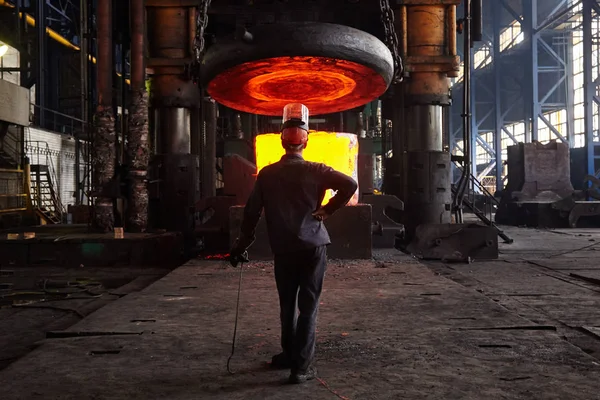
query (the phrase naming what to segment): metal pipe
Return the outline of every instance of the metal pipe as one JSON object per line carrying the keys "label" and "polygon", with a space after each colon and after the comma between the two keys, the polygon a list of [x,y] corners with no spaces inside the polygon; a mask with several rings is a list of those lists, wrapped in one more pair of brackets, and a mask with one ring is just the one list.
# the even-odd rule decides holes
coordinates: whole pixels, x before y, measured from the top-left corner
{"label": "metal pipe", "polygon": [[145,9],[143,0],[131,0],[131,8],[130,12],[131,16],[131,85],[133,90],[138,90],[144,86],[145,80],[144,50],[145,38]]}
{"label": "metal pipe", "polygon": [[205,142],[203,148],[204,153],[202,171],[202,187],[201,192],[202,198],[212,197],[216,195],[216,144],[217,122],[217,103],[212,99],[208,99],[204,101],[204,110],[203,115],[206,126],[205,135]]}
{"label": "metal pipe", "polygon": [[482,4],[482,0],[471,0],[472,4],[471,7],[471,11],[472,17],[471,21],[472,33],[471,31],[472,42],[481,42],[483,39],[483,21]]}
{"label": "metal pipe", "polygon": [[463,32],[464,38],[464,70],[463,74],[464,78],[463,91],[463,114],[462,118],[463,126],[463,169],[461,177],[458,184],[457,194],[454,200],[454,206],[456,214],[456,223],[462,223],[462,211],[463,199],[468,187],[470,180],[472,146],[471,141],[471,59],[470,55],[471,53],[471,0],[466,0],[464,6],[464,28]]}
{"label": "metal pipe", "polygon": [[111,72],[113,68],[113,58],[112,45],[113,41],[112,30],[112,1],[98,1],[97,12],[97,28],[98,78],[97,87],[99,104],[108,106],[112,105],[112,91],[113,81]]}
{"label": "metal pipe", "polygon": [[194,54],[194,45],[196,32],[196,28],[197,10],[194,8],[188,8],[188,30],[189,30],[188,34],[189,48],[188,50],[190,54]]}
{"label": "metal pipe", "polygon": [[129,201],[127,215],[127,226],[129,232],[144,232],[148,225],[148,211],[149,199],[147,183],[147,178],[150,155],[149,130],[149,99],[145,84],[145,59],[144,55],[145,43],[145,11],[144,0],[131,0],[130,4],[131,26],[131,49],[130,53],[131,71],[131,89],[127,149],[129,165],[129,178],[130,182]]}
{"label": "metal pipe", "polygon": [[80,80],[81,118],[82,122],[81,127],[81,132],[75,135],[75,163],[76,205],[80,205],[83,200],[83,191],[81,185],[81,149],[80,134],[86,133],[88,116],[87,97],[88,90],[87,71],[88,62],[87,43],[87,0],[80,0],[80,43],[81,47],[80,58]]}
{"label": "metal pipe", "polygon": [[41,127],[45,128],[45,117],[46,95],[46,66],[48,59],[47,55],[45,26],[46,16],[46,0],[37,0],[36,16],[39,21],[41,21],[37,28],[37,69],[36,94],[36,102],[40,107],[38,110],[38,122]]}
{"label": "metal pipe", "polygon": [[98,1],[96,15],[97,21],[97,49],[98,57],[97,80],[98,105],[96,112],[96,131],[94,137],[94,183],[96,196],[94,225],[98,230],[106,232],[112,231],[114,226],[113,199],[105,194],[108,184],[113,181],[115,173],[115,134],[114,115],[112,107],[113,78],[112,73],[113,64],[112,9],[112,1]]}
{"label": "metal pipe", "polygon": [[456,23],[456,5],[450,5],[448,9],[447,29],[448,43],[448,50],[449,56],[457,56],[457,46]]}

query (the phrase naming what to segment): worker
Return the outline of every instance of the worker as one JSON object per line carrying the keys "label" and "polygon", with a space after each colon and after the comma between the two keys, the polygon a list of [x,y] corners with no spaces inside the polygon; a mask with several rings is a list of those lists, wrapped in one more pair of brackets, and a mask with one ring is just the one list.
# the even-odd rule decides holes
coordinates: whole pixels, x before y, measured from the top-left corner
{"label": "worker", "polygon": [[[357,190],[357,183],[350,177],[322,164],[305,161],[302,154],[308,143],[308,108],[302,104],[292,103],[284,108],[281,142],[286,153],[279,161],[264,168],[259,173],[253,190],[245,207],[240,236],[230,252],[230,262],[235,266],[241,261],[247,260],[246,250],[255,241],[255,229],[264,208],[266,223],[271,249],[274,255],[275,280],[279,296],[281,327],[281,344],[283,352],[272,357],[271,367],[278,369],[291,369],[290,383],[302,383],[317,377],[317,370],[313,364],[315,352],[317,314],[327,262],[326,246],[332,243],[323,222],[341,207],[345,206]],[[320,206],[328,189],[338,191],[326,205]]]}

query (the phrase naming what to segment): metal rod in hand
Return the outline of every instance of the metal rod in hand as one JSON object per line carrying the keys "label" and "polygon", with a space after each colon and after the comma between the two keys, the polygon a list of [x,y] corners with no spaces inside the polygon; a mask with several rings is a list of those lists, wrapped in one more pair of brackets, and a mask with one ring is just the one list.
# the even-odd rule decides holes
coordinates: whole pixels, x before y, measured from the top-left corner
{"label": "metal rod in hand", "polygon": [[243,261],[240,266],[239,282],[238,287],[238,294],[237,298],[236,311],[234,329],[232,345],[231,353],[229,358],[227,362],[227,370],[230,374],[234,374],[230,367],[230,363],[233,357],[235,352],[235,348],[237,332],[239,309],[241,293],[242,282],[243,270]]}

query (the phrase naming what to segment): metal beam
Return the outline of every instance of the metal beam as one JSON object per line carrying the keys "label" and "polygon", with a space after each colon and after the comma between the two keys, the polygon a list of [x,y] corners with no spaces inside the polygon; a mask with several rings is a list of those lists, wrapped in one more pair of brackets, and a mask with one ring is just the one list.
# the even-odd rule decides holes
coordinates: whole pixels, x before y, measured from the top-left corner
{"label": "metal beam", "polygon": [[[529,37],[529,61],[530,67],[529,74],[529,81],[526,89],[524,88],[527,94],[526,98],[529,103],[529,117],[525,118],[526,124],[526,141],[538,141],[539,123],[537,116],[541,114],[541,107],[539,99],[539,40],[540,36],[539,32],[535,32],[535,27],[537,26],[538,10],[537,0],[527,0],[523,2],[525,25],[525,32]],[[527,122],[528,118],[531,118],[531,126]]]}
{"label": "metal beam", "polygon": [[583,0],[582,6],[582,17],[583,21],[582,25],[583,31],[583,56],[584,66],[583,70],[584,78],[584,103],[585,111],[584,115],[585,131],[585,141],[587,161],[587,170],[588,174],[595,175],[594,142],[594,101],[593,97],[595,93],[595,88],[593,76],[593,62],[592,58],[593,44],[592,19],[593,0]]}
{"label": "metal beam", "polygon": [[494,113],[494,120],[495,124],[494,135],[494,144],[496,160],[496,189],[501,191],[504,187],[502,177],[503,172],[502,147],[502,132],[504,125],[504,121],[502,113],[502,83],[500,42],[501,30],[499,18],[500,18],[500,9],[498,1],[492,1],[493,13],[497,18],[493,18],[493,33],[494,87],[495,96]]}

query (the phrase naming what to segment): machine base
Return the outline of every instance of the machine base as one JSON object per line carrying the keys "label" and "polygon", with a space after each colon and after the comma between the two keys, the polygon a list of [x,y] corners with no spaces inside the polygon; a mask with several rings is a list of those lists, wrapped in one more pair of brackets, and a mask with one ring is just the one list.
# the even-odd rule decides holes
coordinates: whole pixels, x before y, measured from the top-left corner
{"label": "machine base", "polygon": [[424,224],[417,227],[414,239],[406,246],[398,246],[399,250],[406,252],[418,258],[426,260],[436,260],[462,262],[469,262],[474,259],[483,260],[497,259],[499,255],[498,248],[498,238],[497,231],[491,227],[473,224]]}
{"label": "machine base", "polygon": [[[372,259],[372,225],[371,221],[372,213],[371,205],[365,204],[343,207],[327,220],[325,224],[331,238],[332,243],[328,248],[328,257],[334,259]],[[258,260],[269,260],[273,258],[269,243],[265,220],[261,217],[256,230],[256,241],[249,250],[250,259]],[[243,214],[244,206],[230,207],[230,242],[231,246],[239,235]]]}

